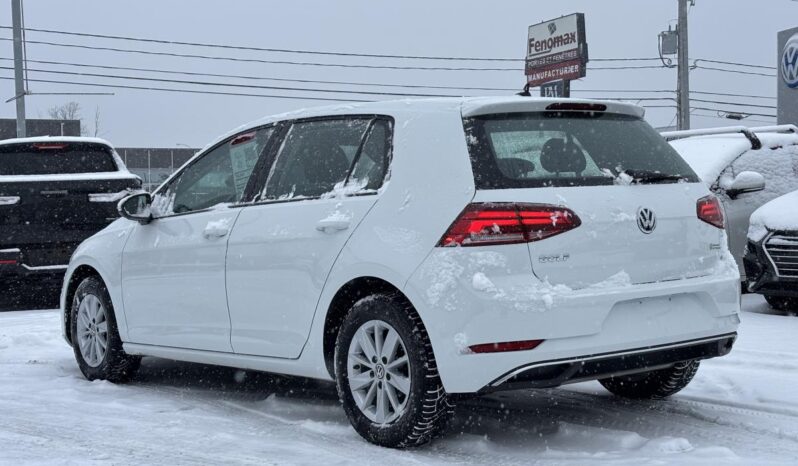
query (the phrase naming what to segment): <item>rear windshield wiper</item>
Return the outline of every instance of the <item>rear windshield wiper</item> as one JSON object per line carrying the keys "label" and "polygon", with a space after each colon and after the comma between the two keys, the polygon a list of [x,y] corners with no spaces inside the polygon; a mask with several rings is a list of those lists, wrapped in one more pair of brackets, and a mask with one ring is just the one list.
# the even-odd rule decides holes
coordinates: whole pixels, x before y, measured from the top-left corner
{"label": "rear windshield wiper", "polygon": [[671,181],[685,180],[687,177],[676,174],[669,174],[656,171],[647,170],[625,169],[620,172],[623,173],[633,178],[633,182],[640,183],[657,183]]}

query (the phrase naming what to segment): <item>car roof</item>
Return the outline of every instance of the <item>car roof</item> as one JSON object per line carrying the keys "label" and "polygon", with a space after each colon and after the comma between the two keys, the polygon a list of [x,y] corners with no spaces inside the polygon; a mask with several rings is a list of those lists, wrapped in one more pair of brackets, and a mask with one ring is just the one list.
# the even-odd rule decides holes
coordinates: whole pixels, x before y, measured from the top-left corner
{"label": "car roof", "polygon": [[38,137],[14,138],[0,140],[0,145],[22,144],[63,142],[78,143],[76,142],[99,144],[107,146],[113,150],[113,145],[105,139],[93,137],[60,136],[36,136]]}
{"label": "car roof", "polygon": [[[722,171],[738,157],[747,151],[752,149],[751,142],[742,134],[731,134],[703,135],[669,141],[672,147],[683,157],[702,180],[711,185],[718,177]],[[756,136],[762,142],[762,148],[772,149],[780,146],[793,145],[798,145],[798,134],[790,133],[762,132],[756,132]]]}
{"label": "car roof", "polygon": [[502,97],[453,97],[449,98],[405,99],[313,107],[264,117],[233,129],[204,147],[200,153],[238,133],[280,121],[329,116],[382,114],[407,119],[432,114],[451,114],[466,117],[497,113],[509,113],[539,111],[545,110],[547,106],[556,103],[606,104],[607,112],[624,114],[643,118],[644,109],[632,104],[615,101],[580,99],[546,98],[511,96]]}

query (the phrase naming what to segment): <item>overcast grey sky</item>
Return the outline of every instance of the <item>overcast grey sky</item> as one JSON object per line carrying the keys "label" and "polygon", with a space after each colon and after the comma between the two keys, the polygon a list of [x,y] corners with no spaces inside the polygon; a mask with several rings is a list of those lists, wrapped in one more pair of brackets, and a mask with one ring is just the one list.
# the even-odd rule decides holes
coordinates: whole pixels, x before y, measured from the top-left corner
{"label": "overcast grey sky", "polygon": [[[573,12],[584,12],[591,59],[657,56],[657,34],[676,20],[677,0],[441,1],[339,1],[307,0],[281,1],[139,0],[132,2],[76,0],[24,0],[26,27],[104,34],[261,47],[350,52],[447,56],[523,57],[528,25]],[[48,107],[72,100],[79,101],[86,124],[92,131],[95,108],[101,113],[100,135],[120,146],[174,147],[179,144],[201,146],[233,127],[268,114],[323,104],[305,100],[171,93],[136,90],[112,90],[115,96],[28,96],[28,118],[46,117]],[[28,59],[284,78],[412,84],[520,88],[524,82],[523,70],[491,71],[382,70],[247,63],[143,55],[29,44]],[[798,2],[787,0],[698,0],[690,12],[690,59],[704,58],[776,66],[776,31],[798,26]],[[313,56],[210,49],[63,36],[30,32],[26,38],[33,40],[233,57],[359,64],[471,66],[513,67],[508,63],[491,64]],[[660,90],[675,89],[676,71],[668,69],[589,70],[586,78],[572,84],[573,89],[617,89]],[[697,69],[690,74],[692,90],[775,96],[776,78],[726,73]],[[72,77],[30,72],[30,78],[145,85],[141,82],[84,77]],[[31,82],[32,92],[108,91],[103,89]],[[671,124],[676,109],[648,109],[647,119],[656,127]],[[713,112],[700,111],[693,115],[694,128],[736,123],[730,120],[707,117]],[[775,100],[704,96],[708,100],[748,102],[775,106]],[[11,25],[10,0],[0,0],[1,25]],[[13,81],[1,80],[2,101],[14,95]],[[14,103],[0,104],[0,117],[15,117]],[[29,68],[76,71],[80,69],[54,65],[29,64]],[[0,58],[12,58],[12,43],[1,41]],[[308,95],[300,92],[249,90],[254,93]],[[182,84],[149,84],[161,87],[208,89]],[[259,81],[255,84],[304,87],[308,85]],[[129,76],[155,76],[151,73],[104,71]],[[775,114],[775,109],[748,108],[758,113]],[[219,78],[198,77],[206,81],[245,82]],[[624,65],[591,61],[591,67]],[[618,96],[596,92],[574,96]],[[184,76],[162,75],[158,78],[191,79]],[[668,100],[641,104],[672,105]],[[0,30],[0,37],[11,37],[10,30]],[[316,88],[344,88],[340,86],[310,85]],[[0,76],[13,76],[10,70],[0,70]],[[629,96],[658,96],[638,92]],[[774,70],[747,70],[775,74]],[[219,89],[242,93],[246,89]],[[431,93],[449,93],[445,91],[418,90]],[[11,62],[3,60],[0,66],[9,67]],[[94,68],[83,72],[105,73]],[[714,107],[735,108],[715,103]]]}

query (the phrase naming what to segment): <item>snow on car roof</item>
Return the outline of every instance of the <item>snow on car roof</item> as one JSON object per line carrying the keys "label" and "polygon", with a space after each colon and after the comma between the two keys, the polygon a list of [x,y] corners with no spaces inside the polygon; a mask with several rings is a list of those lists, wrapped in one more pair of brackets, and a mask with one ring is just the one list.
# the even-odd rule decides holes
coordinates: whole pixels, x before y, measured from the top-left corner
{"label": "snow on car roof", "polygon": [[201,152],[238,133],[257,127],[284,120],[340,115],[373,114],[384,114],[398,117],[411,118],[415,115],[434,113],[454,113],[469,116],[501,112],[540,111],[550,104],[559,102],[574,103],[597,103],[606,105],[609,112],[627,114],[640,117],[644,116],[644,109],[632,104],[614,101],[525,97],[517,96],[504,96],[500,97],[462,97],[415,99],[404,99],[314,107],[268,116],[242,125],[217,138],[203,148]]}
{"label": "snow on car roof", "polygon": [[113,149],[113,145],[108,141],[101,138],[93,137],[61,136],[39,136],[37,137],[16,138],[0,140],[0,145],[19,144],[42,143],[65,142],[77,142],[101,144],[105,145]]}
{"label": "snow on car roof", "polygon": [[[670,141],[671,146],[686,160],[691,167],[706,184],[712,185],[724,169],[739,156],[751,148],[751,142],[742,134],[720,134],[716,135],[697,136]],[[761,142],[763,148],[772,148],[789,145],[798,145],[798,134],[792,134],[757,132],[756,135]]]}
{"label": "snow on car roof", "polygon": [[757,241],[767,230],[792,231],[798,231],[798,191],[794,191],[776,198],[763,205],[753,212],[750,218],[749,238],[753,238],[757,235]]}

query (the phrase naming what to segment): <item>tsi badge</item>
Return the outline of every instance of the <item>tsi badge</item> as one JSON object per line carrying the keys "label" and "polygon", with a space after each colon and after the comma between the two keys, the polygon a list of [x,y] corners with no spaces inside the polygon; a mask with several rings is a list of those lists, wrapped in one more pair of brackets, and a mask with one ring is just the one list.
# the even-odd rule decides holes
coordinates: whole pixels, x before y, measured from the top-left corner
{"label": "tsi badge", "polygon": [[651,209],[642,207],[638,209],[637,216],[637,226],[644,234],[648,234],[652,233],[655,229],[657,224],[656,217],[654,213]]}

